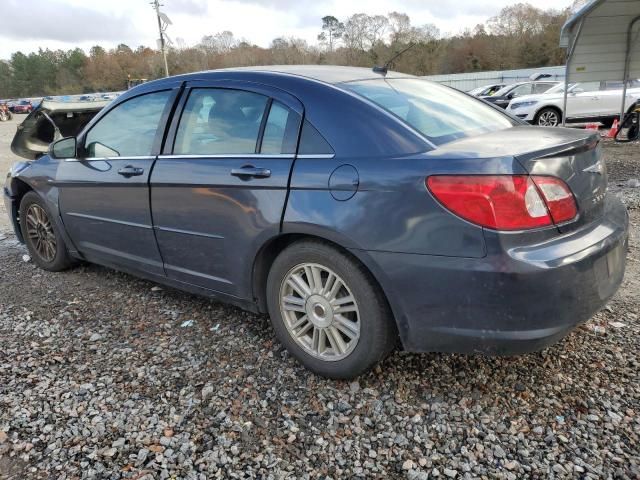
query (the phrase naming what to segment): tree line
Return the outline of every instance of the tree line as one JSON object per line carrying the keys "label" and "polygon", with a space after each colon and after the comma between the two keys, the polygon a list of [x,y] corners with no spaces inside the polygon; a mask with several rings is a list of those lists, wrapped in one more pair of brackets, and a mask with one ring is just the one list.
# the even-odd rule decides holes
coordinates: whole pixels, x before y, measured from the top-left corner
{"label": "tree line", "polygon": [[[397,53],[410,46],[409,50],[391,62],[390,69],[417,75],[426,75],[560,65],[564,63],[566,52],[558,46],[560,30],[571,10],[540,9],[528,4],[522,3],[506,7],[485,23],[453,36],[443,36],[435,24],[414,25],[406,13],[392,12],[385,16],[359,13],[342,20],[330,15],[322,18],[316,45],[295,37],[275,38],[267,49],[237,38],[232,32],[226,31],[203,37],[197,45],[188,47],[182,42],[167,51],[170,74],[238,66],[290,64],[326,64],[370,67],[383,64]],[[126,88],[128,78],[156,79],[164,75],[160,52],[143,46],[133,49],[122,43],[109,51],[96,45],[88,53],[78,48],[65,51],[44,49],[28,54],[16,51],[8,61],[0,61],[0,98],[69,94],[121,90]]]}

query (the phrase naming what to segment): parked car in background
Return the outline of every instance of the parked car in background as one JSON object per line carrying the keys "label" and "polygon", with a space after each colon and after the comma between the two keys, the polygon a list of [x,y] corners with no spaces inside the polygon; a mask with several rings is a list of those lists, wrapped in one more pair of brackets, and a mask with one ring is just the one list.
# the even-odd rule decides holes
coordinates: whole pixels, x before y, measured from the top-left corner
{"label": "parked car in background", "polygon": [[510,101],[514,98],[532,94],[543,93],[555,86],[560,82],[554,81],[529,81],[527,82],[521,82],[508,85],[499,90],[492,95],[488,96],[481,96],[482,99],[502,108],[506,109]]}
{"label": "parked car in background", "polygon": [[[80,260],[90,261],[270,315],[277,338],[308,369],[331,378],[351,378],[371,368],[399,343],[407,350],[497,354],[513,354],[537,350],[558,340],[601,308],[616,291],[624,275],[629,220],[623,203],[608,191],[598,134],[589,131],[525,126],[507,114],[461,92],[408,75],[357,68],[322,66],[249,67],[189,74],[145,83],[128,91],[102,109],[78,134],[55,142],[39,160],[14,164],[4,187],[6,206],[19,239],[25,242],[34,262],[45,270],[60,271]],[[35,127],[21,142],[25,146],[40,133]]]}
{"label": "parked car in background", "polygon": [[14,113],[27,114],[33,110],[33,106],[30,100],[19,100],[10,105],[10,110]]}
{"label": "parked car in background", "polygon": [[[622,82],[589,82],[587,83],[577,83],[569,85],[567,99],[567,123],[599,122],[610,128],[615,119],[619,117],[622,104]],[[522,96],[513,99],[508,106],[508,112],[530,123],[541,126],[557,126],[561,124],[564,114],[564,84],[560,84],[542,94]],[[625,101],[625,108],[627,109],[640,98],[640,84],[637,80],[628,85]]]}
{"label": "parked car in background", "polygon": [[0,121],[7,121],[12,119],[13,115],[9,108],[8,104],[0,99]]}
{"label": "parked car in background", "polygon": [[487,85],[480,87],[476,88],[467,92],[469,94],[473,96],[490,96],[494,94],[498,91],[507,85],[504,83],[497,84]]}

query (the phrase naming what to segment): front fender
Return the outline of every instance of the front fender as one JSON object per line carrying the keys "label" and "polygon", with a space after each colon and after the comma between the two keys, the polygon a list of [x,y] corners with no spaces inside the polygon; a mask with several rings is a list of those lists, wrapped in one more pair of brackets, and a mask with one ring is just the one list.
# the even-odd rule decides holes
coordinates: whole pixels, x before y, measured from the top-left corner
{"label": "front fender", "polygon": [[29,191],[35,191],[44,201],[58,230],[62,236],[70,255],[78,256],[78,252],[70,238],[62,221],[59,205],[59,189],[54,185],[58,167],[58,162],[45,155],[34,161],[21,161],[14,163],[7,175],[4,190],[5,201],[17,238],[24,243],[19,223],[19,210],[22,197]]}
{"label": "front fender", "polygon": [[18,240],[23,244],[24,241],[18,220],[18,216],[20,200],[26,192],[32,189],[27,182],[19,178],[20,174],[28,170],[31,166],[31,162],[23,161],[18,161],[12,164],[7,174],[3,191],[6,210],[12,226]]}

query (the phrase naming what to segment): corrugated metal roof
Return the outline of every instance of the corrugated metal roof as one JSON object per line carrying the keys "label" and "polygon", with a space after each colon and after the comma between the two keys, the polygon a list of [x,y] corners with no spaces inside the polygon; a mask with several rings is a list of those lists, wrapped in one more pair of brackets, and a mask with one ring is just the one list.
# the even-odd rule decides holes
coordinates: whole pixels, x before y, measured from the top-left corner
{"label": "corrugated metal roof", "polygon": [[614,80],[622,80],[625,75],[625,64],[628,60],[628,78],[640,78],[640,57],[637,53],[640,29],[640,7],[639,0],[593,0],[578,11],[565,23],[561,32],[560,45],[568,48],[568,81],[575,82]]}

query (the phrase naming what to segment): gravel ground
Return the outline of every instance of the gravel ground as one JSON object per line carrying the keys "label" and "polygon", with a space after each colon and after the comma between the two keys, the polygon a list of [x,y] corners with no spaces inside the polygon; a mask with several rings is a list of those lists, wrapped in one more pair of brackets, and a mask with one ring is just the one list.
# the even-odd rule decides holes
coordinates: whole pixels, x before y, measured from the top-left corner
{"label": "gravel ground", "polygon": [[[640,478],[640,363],[638,335],[640,331],[640,188],[632,188],[629,179],[640,177],[639,144],[617,145],[605,144],[612,190],[621,195],[631,210],[632,232],[627,274],[621,290],[605,309],[558,344],[539,353],[512,358],[395,353],[373,372],[352,383],[330,381],[314,376],[296,364],[276,342],[267,319],[89,264],[60,274],[44,272],[22,259],[25,252],[2,220],[0,230],[0,479],[53,478],[141,479],[164,478],[476,478]],[[6,138],[13,136],[14,125],[0,123],[0,162],[7,162]]]}

